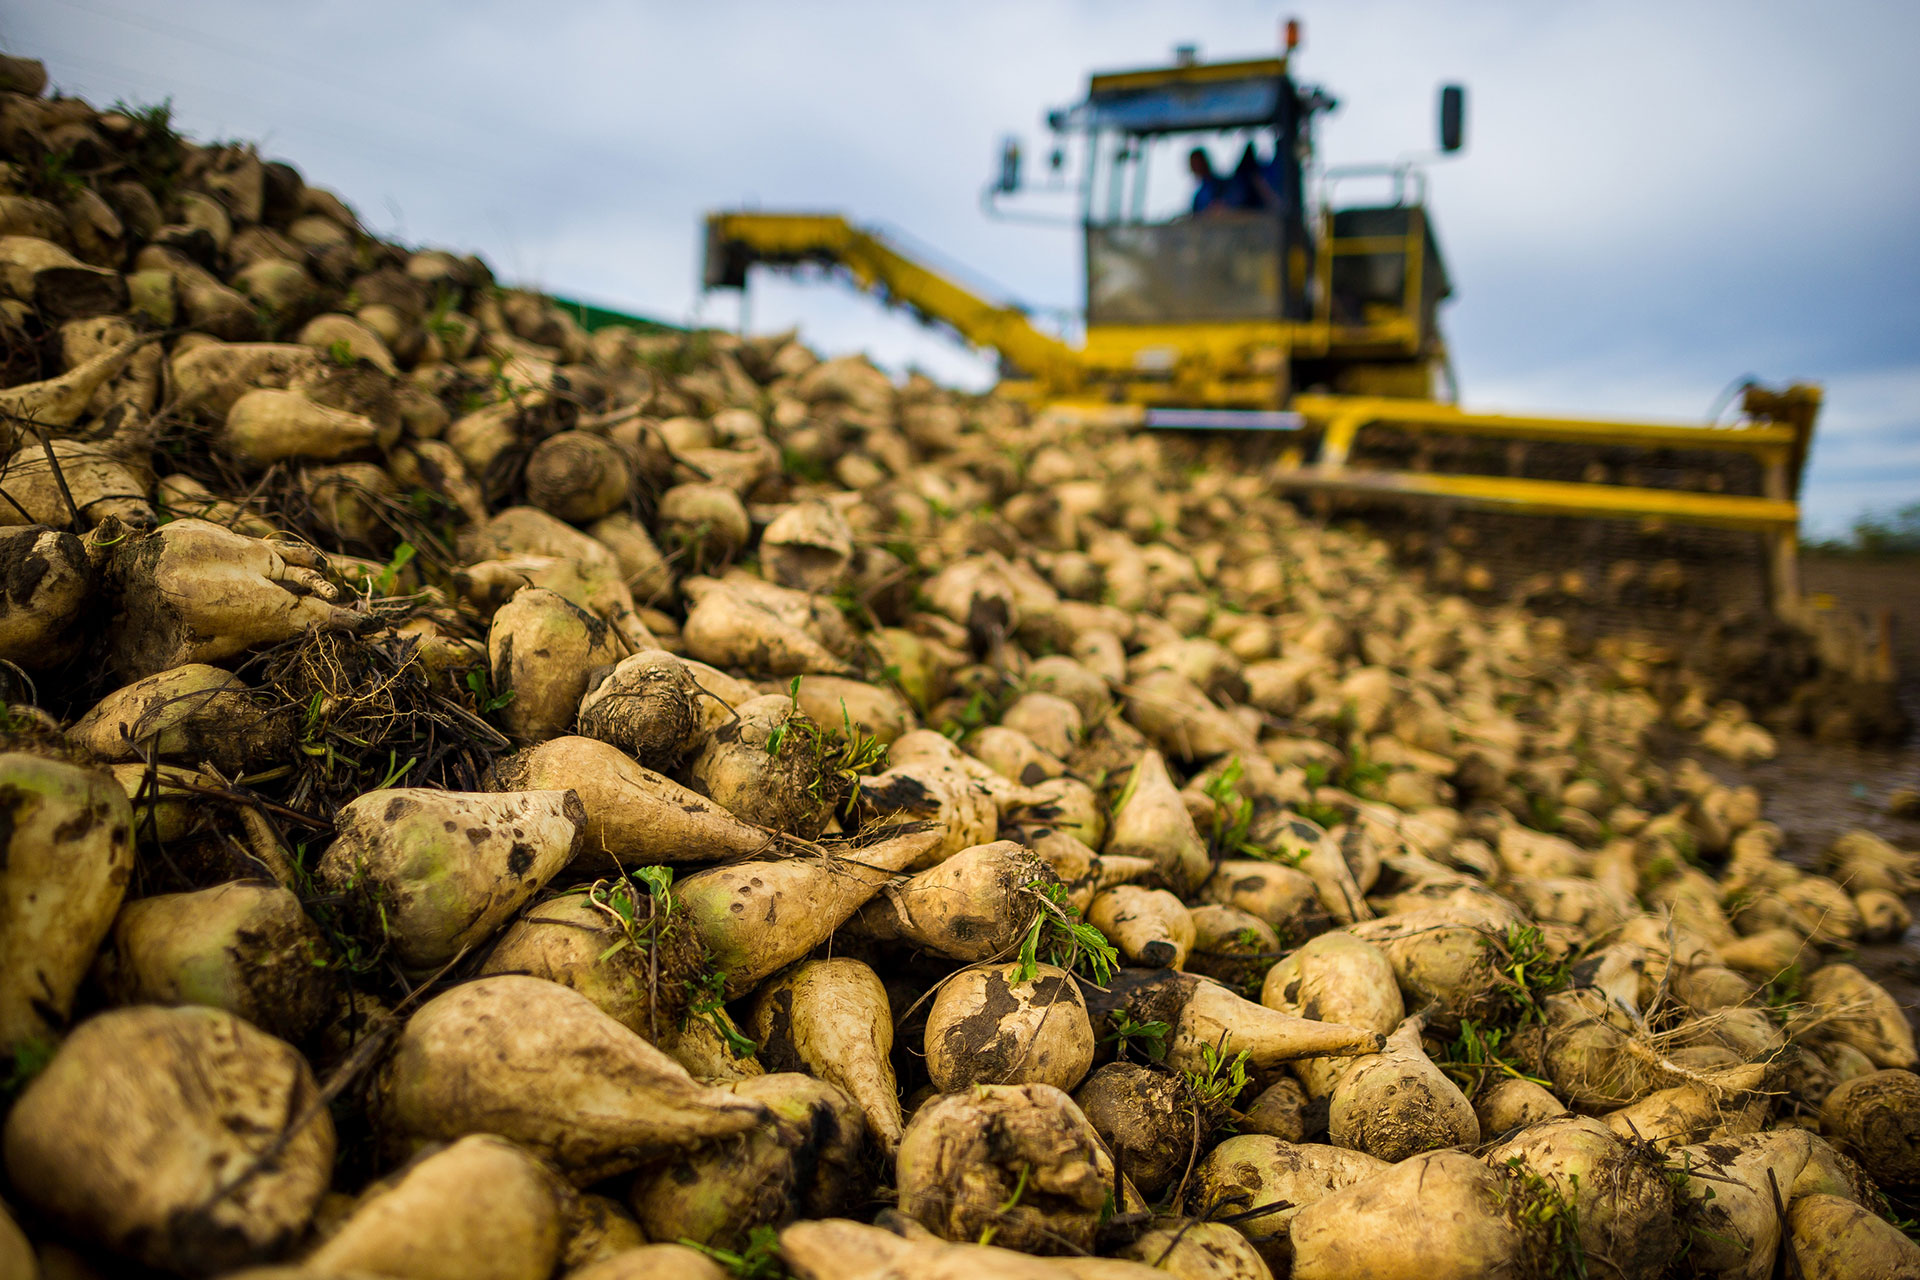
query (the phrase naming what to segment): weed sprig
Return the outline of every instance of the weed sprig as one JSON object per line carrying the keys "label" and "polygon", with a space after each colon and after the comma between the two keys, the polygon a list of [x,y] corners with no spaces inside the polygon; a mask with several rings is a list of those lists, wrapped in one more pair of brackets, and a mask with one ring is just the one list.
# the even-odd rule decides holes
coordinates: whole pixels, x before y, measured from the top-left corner
{"label": "weed sprig", "polygon": [[[1570,1196],[1563,1196],[1555,1185],[1527,1166],[1521,1158],[1514,1155],[1505,1162],[1508,1180],[1503,1189],[1507,1213],[1529,1242],[1537,1264],[1531,1273],[1555,1280],[1587,1280],[1589,1269],[1579,1231],[1577,1203]],[[1577,1195],[1578,1175],[1568,1176]]]}
{"label": "weed sprig", "polygon": [[1110,1031],[1100,1042],[1115,1044],[1117,1060],[1125,1061],[1130,1050],[1137,1051],[1146,1059],[1157,1062],[1164,1059],[1166,1051],[1165,1041],[1171,1027],[1164,1021],[1135,1022],[1125,1010],[1113,1014],[1109,1021]]}
{"label": "weed sprig", "polygon": [[803,677],[795,676],[789,686],[790,708],[788,717],[769,733],[766,748],[768,756],[778,756],[790,741],[809,756],[816,767],[809,771],[808,792],[815,800],[839,804],[858,797],[861,777],[884,768],[888,746],[854,726],[847,708],[842,702],[842,725],[838,735],[828,732],[803,713],[797,700]]}
{"label": "weed sprig", "polygon": [[1499,1002],[1491,1017],[1463,1019],[1446,1061],[1437,1063],[1471,1096],[1484,1086],[1489,1078],[1496,1075],[1528,1080],[1547,1087],[1550,1083],[1528,1072],[1516,1055],[1519,1033],[1530,1026],[1546,1023],[1545,1000],[1554,993],[1565,990],[1572,981],[1573,956],[1552,953],[1538,925],[1511,926],[1502,937],[1484,940],[1500,977]]}
{"label": "weed sprig", "polygon": [[1188,1102],[1205,1120],[1217,1125],[1220,1119],[1228,1114],[1250,1081],[1247,1072],[1248,1053],[1244,1050],[1228,1058],[1221,1047],[1204,1043],[1200,1048],[1201,1066],[1181,1071],[1184,1091]]}
{"label": "weed sprig", "polygon": [[779,1256],[777,1229],[769,1225],[759,1225],[750,1230],[746,1247],[737,1252],[683,1238],[678,1243],[696,1250],[726,1267],[737,1280],[782,1280],[790,1274]]}
{"label": "weed sprig", "polygon": [[1034,880],[1022,887],[1038,902],[1038,909],[1022,940],[1018,955],[1018,981],[1030,981],[1037,973],[1038,964],[1044,962],[1072,972],[1081,972],[1102,987],[1110,981],[1119,958],[1117,950],[1097,928],[1081,919],[1067,898],[1066,888],[1059,883]]}

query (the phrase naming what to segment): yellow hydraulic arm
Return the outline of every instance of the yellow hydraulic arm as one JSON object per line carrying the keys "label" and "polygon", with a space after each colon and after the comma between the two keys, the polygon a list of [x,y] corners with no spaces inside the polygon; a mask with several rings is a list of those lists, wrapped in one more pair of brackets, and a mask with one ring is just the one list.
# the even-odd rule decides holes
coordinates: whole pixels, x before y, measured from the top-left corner
{"label": "yellow hydraulic arm", "polygon": [[[1802,421],[1762,419],[1731,427],[1472,413],[1450,404],[1390,398],[1304,394],[1294,397],[1293,409],[1324,431],[1314,479],[1324,487],[1354,483],[1359,473],[1348,470],[1348,459],[1360,429],[1373,423],[1390,424],[1402,430],[1448,436],[1636,446],[1652,451],[1668,448],[1747,453],[1764,467],[1764,495],[1753,497],[1674,490],[1643,490],[1611,485],[1420,474],[1395,475],[1388,483],[1401,492],[1483,499],[1488,503],[1545,511],[1599,514],[1620,509],[1699,524],[1760,528],[1797,523],[1798,470],[1812,426],[1811,407]],[[1817,389],[1802,386],[1794,391],[1812,397],[1817,408]],[[1377,476],[1358,482],[1378,489],[1384,482]]]}
{"label": "yellow hydraulic arm", "polygon": [[709,287],[740,287],[749,264],[786,265],[812,261],[843,266],[859,286],[947,324],[972,345],[995,349],[1025,373],[1063,392],[1080,385],[1080,361],[1074,349],[1034,328],[1018,308],[992,303],[931,268],[907,256],[876,233],[856,227],[840,215],[733,212],[708,216],[706,282]]}
{"label": "yellow hydraulic arm", "polygon": [[[1424,401],[1305,394],[1294,397],[1294,411],[1322,432],[1319,462],[1271,474],[1278,486],[1299,491],[1436,499],[1481,508],[1532,514],[1627,518],[1754,531],[1767,539],[1773,608],[1783,616],[1797,617],[1801,606],[1796,552],[1799,478],[1822,397],[1818,387],[1798,383],[1781,391],[1749,386],[1743,399],[1750,421],[1729,427],[1470,413],[1455,406]],[[1762,494],[1748,495],[1485,475],[1436,474],[1413,471],[1355,471],[1347,464],[1359,431],[1376,422],[1407,431],[1466,437],[1638,446],[1647,450],[1692,449],[1750,454],[1762,466]]]}

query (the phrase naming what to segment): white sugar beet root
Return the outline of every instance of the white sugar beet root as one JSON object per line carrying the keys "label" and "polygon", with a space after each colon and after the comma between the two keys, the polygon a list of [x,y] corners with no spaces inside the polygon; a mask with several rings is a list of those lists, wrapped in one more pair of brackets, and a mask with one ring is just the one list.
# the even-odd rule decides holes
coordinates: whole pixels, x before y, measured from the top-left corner
{"label": "white sugar beet root", "polygon": [[853,728],[883,744],[889,744],[916,727],[916,719],[905,699],[891,689],[839,676],[813,675],[803,679],[796,694],[802,710],[817,723],[837,731],[850,722]]}
{"label": "white sugar beet root", "polygon": [[1192,1155],[1193,1120],[1182,1078],[1175,1073],[1132,1062],[1110,1062],[1094,1071],[1073,1091],[1074,1100],[1125,1171],[1125,1176],[1143,1195],[1158,1199],[1185,1168]]}
{"label": "white sugar beet root", "polygon": [[1335,1144],[1361,1150],[1391,1163],[1437,1148],[1475,1145],[1480,1139],[1478,1120],[1470,1103],[1458,1088],[1428,1057],[1419,1039],[1426,1021],[1418,1016],[1406,1019],[1388,1039],[1380,1053],[1350,1063],[1330,1094],[1329,1136]]}
{"label": "white sugar beet root", "polygon": [[1920,1275],[1920,1246],[1877,1214],[1847,1198],[1830,1195],[1810,1195],[1796,1198],[1789,1211],[1790,1238],[1788,1244],[1804,1280],[1865,1280],[1869,1277]]}
{"label": "white sugar beet root", "polygon": [[1297,1144],[1262,1135],[1244,1134],[1221,1141],[1196,1167],[1191,1203],[1196,1212],[1226,1214],[1268,1209],[1240,1225],[1240,1229],[1273,1267],[1285,1267],[1292,1255],[1288,1228],[1299,1212],[1322,1199],[1390,1168],[1389,1163],[1360,1151],[1318,1144]]}
{"label": "white sugar beet root", "polygon": [[1211,868],[1206,848],[1178,791],[1173,786],[1162,755],[1151,750],[1140,758],[1118,805],[1103,853],[1152,858],[1162,876],[1177,892],[1189,892],[1206,880]]}
{"label": "white sugar beet root", "polygon": [[863,1188],[864,1125],[853,1101],[836,1086],[801,1073],[772,1073],[732,1084],[734,1096],[764,1105],[772,1120],[739,1139],[713,1143],[684,1155],[671,1166],[638,1176],[628,1197],[643,1230],[649,1237],[687,1241],[736,1251],[746,1247],[753,1229],[804,1217],[823,1217],[846,1211]]}
{"label": "white sugar beet root", "polygon": [[[1321,934],[1271,967],[1264,980],[1260,1003],[1282,1012],[1388,1033],[1400,1025],[1406,1010],[1389,961],[1378,948],[1342,931]],[[1304,1060],[1293,1068],[1313,1098],[1330,1095],[1348,1064],[1340,1058]]]}
{"label": "white sugar beet root", "polygon": [[53,378],[0,390],[0,411],[48,426],[61,427],[71,425],[84,414],[90,400],[100,386],[121,371],[139,348],[154,340],[150,335],[133,339]]}
{"label": "white sugar beet root", "polygon": [[331,1014],[336,993],[331,948],[294,893],[276,884],[236,882],[192,892],[154,895],[123,905],[99,962],[98,978],[117,1004],[204,1005],[224,1009],[281,1038],[299,1043]]}
{"label": "white sugar beet root", "polygon": [[686,770],[692,787],[747,821],[812,840],[823,831],[832,811],[838,779],[826,775],[818,727],[786,697],[770,695],[747,700],[734,709],[736,715],[709,734]]}
{"label": "white sugar beet root", "polygon": [[362,1197],[339,1227],[306,1259],[306,1266],[320,1272],[362,1272],[381,1275],[454,1274],[469,1276],[529,1277],[549,1275],[560,1255],[565,1209],[574,1191],[549,1168],[513,1143],[490,1135],[472,1135],[420,1159]]}
{"label": "white sugar beet root", "polygon": [[1243,1118],[1235,1123],[1243,1133],[1273,1137],[1289,1142],[1302,1142],[1319,1123],[1312,1114],[1313,1106],[1303,1086],[1293,1077],[1283,1077],[1255,1095],[1252,1101],[1238,1107]]}
{"label": "white sugar beet root", "polygon": [[323,357],[306,346],[289,343],[231,343],[211,342],[174,355],[169,363],[174,391],[183,406],[202,410],[222,420],[241,396],[254,387],[284,389],[297,380],[312,378],[323,369]]}
{"label": "white sugar beet root", "polygon": [[528,974],[577,990],[615,1020],[660,1047],[667,1048],[687,1015],[688,981],[699,977],[705,959],[696,935],[683,916],[659,913],[659,901],[642,889],[618,882],[598,887],[582,885],[533,903],[499,934],[479,974]]}
{"label": "white sugar beet root", "polygon": [[1907,1185],[1920,1182],[1920,1077],[1911,1071],[1882,1070],[1843,1081],[1827,1096],[1821,1111],[1821,1130],[1839,1149],[1857,1159],[1876,1180],[1889,1185]]}
{"label": "white sugar beet root", "polygon": [[496,760],[483,781],[491,789],[510,792],[573,789],[584,811],[580,848],[570,866],[582,873],[605,875],[653,864],[697,864],[782,853],[777,834],[740,820],[728,810],[666,776],[644,767],[612,745],[586,737],[562,736]]}
{"label": "white sugar beet root", "polygon": [[1212,978],[1238,990],[1257,990],[1283,949],[1276,932],[1261,919],[1237,908],[1220,904],[1203,904],[1186,910],[1196,934],[1185,968],[1197,974]]}
{"label": "white sugar beet root", "polygon": [[1017,963],[981,964],[960,971],[941,987],[928,1012],[925,1037],[927,1069],[934,1086],[945,1093],[972,1085],[1043,1083],[1061,1089],[1075,1088],[1091,1066],[1095,1045],[1085,1001],[1071,976],[1053,965],[1035,965],[1033,975],[1023,977]]}
{"label": "white sugar beet root", "polygon": [[1095,894],[1120,884],[1147,880],[1155,874],[1155,867],[1150,861],[1138,858],[1100,855],[1076,836],[1061,828],[1022,821],[1005,827],[1006,836],[1030,849],[1045,861],[1067,890],[1067,904],[1083,915]]}
{"label": "white sugar beet root", "polygon": [[1805,996],[1811,1011],[1804,1017],[1813,1023],[1811,1035],[1816,1041],[1839,1041],[1861,1050],[1877,1067],[1913,1070],[1920,1062],[1916,1055],[1915,1036],[1903,1010],[1888,992],[1852,965],[1835,963],[1823,966],[1807,980]]}
{"label": "white sugar beet root", "polygon": [[1477,1090],[1472,1099],[1483,1137],[1495,1138],[1546,1120],[1566,1115],[1568,1110],[1548,1089],[1531,1080],[1514,1077],[1506,1077],[1487,1083]]}
{"label": "white sugar beet root", "polygon": [[591,670],[619,660],[622,643],[606,622],[552,591],[530,586],[519,589],[494,615],[488,633],[488,652],[493,688],[500,696],[512,695],[500,712],[508,736],[519,742],[536,743],[558,735],[574,722]]}
{"label": "white sugar beet root", "polygon": [[1148,672],[1130,683],[1126,690],[1127,717],[1162,750],[1183,761],[1201,761],[1232,752],[1253,754],[1254,742],[1239,723],[1215,705],[1200,688],[1180,674],[1165,669]]}
{"label": "white sugar beet root", "polygon": [[746,861],[693,874],[674,888],[718,969],[726,974],[726,993],[730,999],[746,993],[764,978],[809,954],[879,890],[894,874],[913,864],[941,841],[938,831],[912,831],[878,843],[823,856],[807,855],[772,861]]}
{"label": "white sugar beet root", "polygon": [[573,1207],[564,1226],[560,1266],[566,1275],[646,1245],[646,1237],[624,1204],[606,1195],[587,1192],[563,1196],[563,1203],[570,1202]]}
{"label": "white sugar beet root", "polygon": [[187,663],[134,682],[107,695],[68,730],[71,739],[109,761],[147,760],[148,756],[191,764],[209,762],[228,773],[243,773],[262,762],[282,755],[292,746],[290,718],[272,711],[269,701],[232,673],[203,663]]}
{"label": "white sugar beet root", "polygon": [[1088,920],[1112,941],[1129,964],[1149,968],[1183,968],[1197,938],[1194,922],[1179,898],[1166,890],[1153,890],[1133,885],[1120,885],[1096,895],[1088,908]]}
{"label": "white sugar beet root", "polygon": [[[901,1209],[944,1239],[977,1241],[988,1228],[1005,1247],[1042,1254],[1091,1249],[1101,1210],[1116,1186],[1113,1164],[1094,1130],[1066,1093],[1046,1084],[988,1085],[934,1099],[917,1111],[903,1136],[896,1165]],[[1025,1192],[1016,1198],[1013,1189],[1024,1178]]]}
{"label": "white sugar beet root", "polygon": [[92,584],[93,573],[81,540],[72,534],[32,527],[0,530],[0,570],[9,586],[0,597],[0,657],[31,671],[71,658],[80,643],[75,629]]}
{"label": "white sugar beet root", "polygon": [[224,450],[242,465],[256,471],[286,459],[337,460],[366,453],[394,444],[398,433],[385,429],[366,415],[317,403],[300,391],[257,388],[239,396],[228,411],[219,439]]}
{"label": "white sugar beet root", "polygon": [[1484,1018],[1497,1009],[1502,986],[1489,941],[1499,937],[1513,917],[1497,919],[1480,910],[1445,906],[1420,909],[1358,923],[1348,929],[1353,935],[1380,948],[1392,964],[1396,979],[1412,1005],[1438,1001],[1445,1016]]}
{"label": "white sugar beet root", "polygon": [[13,751],[0,755],[0,815],[6,823],[0,862],[0,1052],[9,1055],[50,1036],[70,1012],[75,993],[119,908],[134,867],[131,806],[110,774]]}
{"label": "white sugar beet root", "polygon": [[[989,785],[969,773],[955,745],[939,735],[917,730],[901,736],[890,750],[890,768],[862,780],[858,800],[861,816],[869,822],[930,822],[942,832],[942,838],[928,854],[929,865],[969,847],[992,843],[998,832],[1002,808]],[[915,749],[928,736],[938,740],[916,755]]]}
{"label": "white sugar beet root", "polygon": [[369,793],[343,808],[336,823],[339,835],[320,860],[316,878],[331,891],[345,895],[363,930],[384,931],[401,965],[422,970],[435,968],[488,937],[571,860],[586,815],[572,791],[461,794],[408,788]]}
{"label": "white sugar beet root", "polygon": [[575,430],[552,436],[537,446],[527,464],[528,497],[533,504],[567,521],[583,523],[608,515],[625,502],[633,481],[626,460],[618,448],[603,438]]}
{"label": "white sugar beet root", "polygon": [[325,578],[323,558],[309,548],[247,537],[202,520],[184,518],[118,542],[113,548],[107,575],[121,602],[123,617],[113,634],[109,655],[117,672],[131,679],[193,662],[220,662],[256,646],[277,643],[315,628],[357,631],[366,626],[366,615],[340,605],[343,593]]}
{"label": "white sugar beet root", "polygon": [[[7,1119],[4,1144],[8,1176],[34,1207],[73,1234],[145,1264],[175,1271],[219,1270],[265,1259],[299,1236],[331,1179],[335,1137],[308,1064],[295,1050],[224,1011],[202,1008],[163,1009],[147,1006],[109,1011],[80,1026],[16,1103]],[[277,1153],[242,1182],[240,1175],[272,1150]]]}
{"label": "white sugar beet root", "polygon": [[1548,1183],[1571,1210],[1586,1257],[1607,1259],[1609,1267],[1626,1276],[1663,1274],[1683,1243],[1674,1220],[1674,1193],[1671,1180],[1658,1159],[1630,1146],[1598,1120],[1568,1116],[1533,1125],[1486,1154],[1485,1162],[1497,1169],[1515,1160]]}
{"label": "white sugar beet root", "polygon": [[1161,1220],[1121,1250],[1121,1256],[1175,1275],[1238,1280],[1271,1280],[1272,1272],[1248,1238],[1228,1224],[1174,1218]]}
{"label": "white sugar beet root", "polygon": [[775,1071],[805,1070],[844,1090],[861,1108],[870,1136],[889,1157],[897,1147],[903,1127],[897,1080],[890,1057],[893,1040],[893,1019],[885,987],[871,967],[849,957],[809,960],[767,982],[755,1001],[752,1028],[762,1056]]}
{"label": "white sugar beet root", "polygon": [[637,614],[631,594],[614,565],[601,558],[520,554],[468,564],[452,576],[461,598],[485,616],[493,614],[521,588],[531,586],[553,591],[611,626],[627,652],[644,651],[658,646]]}
{"label": "white sugar beet root", "polygon": [[653,649],[627,657],[608,670],[590,677],[577,714],[581,734],[615,745],[649,769],[672,771],[697,743],[701,727],[697,701],[699,694],[692,674],[676,655]]}
{"label": "white sugar beet root", "polygon": [[848,664],[805,630],[734,589],[722,587],[705,594],[689,614],[683,631],[689,654],[721,668],[738,668],[755,675],[787,677],[812,673],[847,675]]}
{"label": "white sugar beet root", "polygon": [[1328,1280],[1364,1274],[1379,1280],[1470,1280],[1513,1273],[1522,1251],[1522,1237],[1505,1212],[1502,1177],[1480,1161],[1459,1151],[1442,1150],[1411,1157],[1303,1207],[1291,1220],[1289,1237],[1293,1252],[1293,1276],[1300,1280]]}
{"label": "white sugar beet root", "polygon": [[1050,869],[1037,855],[1011,840],[965,849],[926,870],[888,883],[856,916],[851,924],[857,932],[880,942],[904,944],[961,962],[978,962],[1007,953],[1016,946],[1041,908],[1038,895],[1046,886],[1056,883]]}
{"label": "white sugar beet root", "polygon": [[155,478],[137,458],[141,451],[139,443],[110,439],[98,442],[59,440],[24,445],[0,464],[9,500],[0,511],[0,525],[66,525],[77,510],[80,528],[90,528],[111,515],[130,528],[148,528],[157,521],[148,499]]}
{"label": "white sugar beet root", "polygon": [[1675,1198],[1680,1228],[1692,1238],[1689,1252],[1693,1265],[1707,1274],[1743,1280],[1761,1280],[1772,1273],[1776,1252],[1787,1227],[1776,1207],[1774,1187],[1791,1188],[1812,1154],[1809,1137],[1804,1131],[1784,1130],[1722,1139],[1679,1149],[1675,1156],[1688,1175]]}
{"label": "white sugar beet root", "polygon": [[555,983],[527,976],[496,976],[471,981],[425,1003],[409,1019],[378,1077],[376,1109],[389,1146],[401,1151],[478,1132],[499,1133],[550,1162],[580,1186],[713,1140],[741,1134],[765,1122],[767,1113],[760,1104],[697,1083],[678,1064],[594,1006],[585,996]]}
{"label": "white sugar beet root", "polygon": [[717,484],[698,483],[675,486],[660,497],[656,531],[664,547],[683,555],[687,563],[697,570],[726,565],[746,546],[753,526],[737,494]]}
{"label": "white sugar beet root", "polygon": [[821,502],[804,502],[790,506],[770,523],[761,539],[762,557],[773,578],[782,585],[806,591],[830,591],[841,585],[851,566],[854,552],[854,533],[845,520],[831,505]]}
{"label": "white sugar beet root", "polygon": [[1379,1053],[1386,1038],[1373,1030],[1295,1017],[1242,998],[1212,980],[1171,971],[1127,969],[1116,972],[1106,992],[1090,991],[1096,1035],[1109,1034],[1113,1017],[1123,1013],[1136,1023],[1161,1022],[1167,1024],[1166,1061],[1181,1070],[1203,1067],[1202,1049],[1218,1049],[1227,1058],[1246,1051],[1251,1067],[1264,1070],[1295,1059]]}
{"label": "white sugar beet root", "polygon": [[1616,1134],[1644,1141],[1664,1150],[1705,1140],[1741,1125],[1757,1090],[1764,1088],[1772,1071],[1763,1063],[1724,1066],[1699,1073],[1702,1079],[1655,1090],[1626,1106],[1607,1113],[1603,1120]]}
{"label": "white sugar beet root", "polygon": [[1226,859],[1217,864],[1209,878],[1198,888],[1199,900],[1246,910],[1272,928],[1283,943],[1299,943],[1325,930],[1330,922],[1310,877],[1292,867],[1248,859]]}

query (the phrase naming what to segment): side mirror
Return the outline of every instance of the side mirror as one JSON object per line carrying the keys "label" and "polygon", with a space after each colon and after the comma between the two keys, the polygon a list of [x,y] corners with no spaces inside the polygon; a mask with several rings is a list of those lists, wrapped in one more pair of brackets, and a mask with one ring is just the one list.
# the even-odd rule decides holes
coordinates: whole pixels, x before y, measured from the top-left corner
{"label": "side mirror", "polygon": [[1009,137],[1004,139],[1000,159],[1000,166],[994,190],[1001,193],[1012,193],[1018,191],[1020,184],[1021,151],[1017,138]]}
{"label": "side mirror", "polygon": [[1456,84],[1443,86],[1440,93],[1439,110],[1439,126],[1440,146],[1441,152],[1450,153],[1459,151],[1464,143],[1466,92],[1464,87]]}

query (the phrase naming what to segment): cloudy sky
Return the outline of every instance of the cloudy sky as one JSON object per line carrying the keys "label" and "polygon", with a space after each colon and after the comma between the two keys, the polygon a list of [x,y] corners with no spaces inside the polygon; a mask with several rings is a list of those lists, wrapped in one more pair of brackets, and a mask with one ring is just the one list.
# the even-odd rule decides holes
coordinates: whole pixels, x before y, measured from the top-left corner
{"label": "cloudy sky", "polygon": [[[1432,172],[1430,201],[1457,290],[1445,319],[1467,402],[1478,407],[1699,418],[1736,378],[1821,380],[1828,394],[1805,496],[1813,532],[1840,532],[1860,510],[1920,501],[1920,81],[1910,73],[1920,6],[1900,0],[1783,3],[1778,0],[1615,0],[1603,5],[1546,5],[1518,0],[1301,0],[1301,4],[977,1],[962,4],[464,0],[166,0],[17,0],[0,11],[0,47],[46,60],[57,87],[99,102],[173,100],[177,122],[196,138],[249,138],[345,196],[373,228],[404,240],[480,251],[505,278],[663,318],[737,322],[736,296],[698,294],[699,215],[711,208],[838,209],[931,246],[973,278],[1038,307],[1075,306],[1081,285],[1076,233],[988,221],[977,202],[1002,134],[1022,134],[1032,159],[1044,153],[1044,110],[1076,100],[1090,71],[1161,63],[1179,41],[1214,59],[1268,52],[1289,10],[1306,24],[1295,73],[1341,99],[1318,136],[1326,163],[1380,161],[1431,147],[1435,87],[1450,80],[1470,86],[1468,151]],[[750,295],[754,328],[801,324],[810,342],[979,386],[988,363],[836,286],[763,280]]]}

